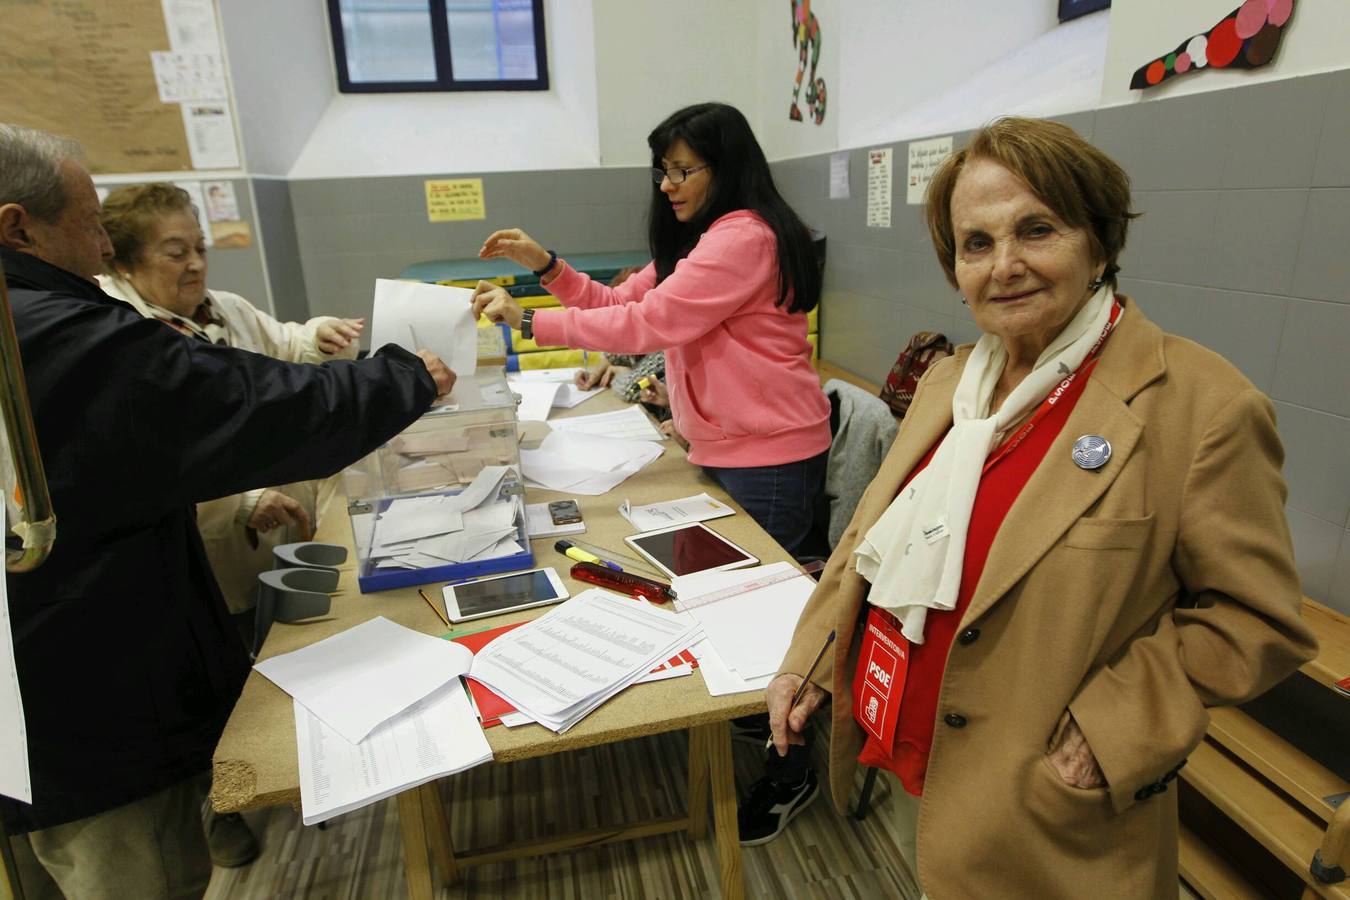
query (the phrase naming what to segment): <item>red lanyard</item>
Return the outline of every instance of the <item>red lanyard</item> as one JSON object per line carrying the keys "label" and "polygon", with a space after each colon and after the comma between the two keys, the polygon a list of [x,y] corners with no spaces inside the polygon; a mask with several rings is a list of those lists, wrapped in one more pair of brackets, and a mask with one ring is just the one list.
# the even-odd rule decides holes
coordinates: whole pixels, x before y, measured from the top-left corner
{"label": "red lanyard", "polygon": [[1043,401],[1032,417],[1011,437],[987,459],[982,471],[982,475],[987,473],[992,467],[1018,447],[1060,399],[1064,396],[1080,374],[1087,378],[1099,360],[1102,347],[1117,323],[1123,309],[1118,300],[1113,300],[1112,310],[1100,336],[1078,369],[1061,381]]}

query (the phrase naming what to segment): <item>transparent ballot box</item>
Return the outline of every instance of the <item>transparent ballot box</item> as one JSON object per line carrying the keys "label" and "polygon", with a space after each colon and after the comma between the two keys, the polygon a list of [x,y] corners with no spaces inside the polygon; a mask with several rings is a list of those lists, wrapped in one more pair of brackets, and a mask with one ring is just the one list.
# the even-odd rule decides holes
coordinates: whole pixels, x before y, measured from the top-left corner
{"label": "transparent ballot box", "polygon": [[519,459],[516,400],[499,368],[459,378],[452,393],[394,438],[342,472],[357,559],[359,588],[363,593],[517,570],[534,566],[525,524],[524,495]]}

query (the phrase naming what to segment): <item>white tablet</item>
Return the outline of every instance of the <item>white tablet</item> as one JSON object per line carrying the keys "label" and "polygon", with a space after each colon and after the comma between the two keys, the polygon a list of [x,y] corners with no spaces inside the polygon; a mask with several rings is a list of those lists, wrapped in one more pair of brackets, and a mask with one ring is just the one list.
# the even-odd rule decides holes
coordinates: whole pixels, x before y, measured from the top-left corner
{"label": "white tablet", "polygon": [[444,586],[443,593],[448,619],[456,623],[558,602],[569,598],[569,592],[556,572],[549,567],[535,570],[498,575]]}
{"label": "white tablet", "polygon": [[701,523],[688,523],[683,525],[642,533],[624,538],[627,543],[669,577],[679,576],[708,571],[730,570],[758,564],[758,559]]}

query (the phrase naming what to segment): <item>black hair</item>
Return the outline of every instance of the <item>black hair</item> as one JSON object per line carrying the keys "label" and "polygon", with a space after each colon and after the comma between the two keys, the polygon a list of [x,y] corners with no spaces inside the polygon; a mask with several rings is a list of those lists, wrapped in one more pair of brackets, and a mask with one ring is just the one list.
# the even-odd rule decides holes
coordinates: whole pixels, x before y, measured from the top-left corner
{"label": "black hair", "polygon": [[779,273],[779,306],[790,301],[789,312],[806,312],[816,307],[821,295],[822,273],[808,228],[776,190],[765,156],[743,114],[732,106],[720,103],[702,103],[678,110],[655,128],[648,137],[654,168],[663,168],[661,159],[677,140],[683,140],[710,168],[711,180],[704,204],[687,223],[678,222],[670,203],[658,185],[653,185],[648,231],[658,284],[672,273],[677,262],[686,257],[713,221],[730,212],[747,209],[756,213],[769,225],[776,238]]}

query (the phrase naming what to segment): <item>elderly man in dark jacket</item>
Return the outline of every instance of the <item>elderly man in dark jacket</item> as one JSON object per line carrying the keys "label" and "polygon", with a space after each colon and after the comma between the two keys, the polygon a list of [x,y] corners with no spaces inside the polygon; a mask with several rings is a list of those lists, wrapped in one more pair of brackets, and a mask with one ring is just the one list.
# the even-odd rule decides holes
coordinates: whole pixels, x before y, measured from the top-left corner
{"label": "elderly man in dark jacket", "polygon": [[29,835],[36,855],[69,897],[172,897],[200,893],[210,872],[198,819],[204,771],[249,669],[208,563],[195,523],[193,503],[255,487],[327,476],[407,427],[455,378],[438,358],[386,346],[368,360],[303,366],[187,339],[102,293],[93,279],[111,248],[98,220],[98,200],[73,144],[49,135],[0,123],[0,247],[38,438],[59,527],[52,555],[37,571],[8,577],[9,602],[31,771],[32,805],[0,798],[6,829]]}

